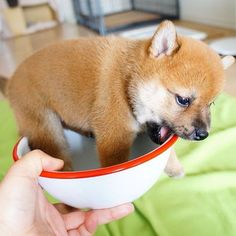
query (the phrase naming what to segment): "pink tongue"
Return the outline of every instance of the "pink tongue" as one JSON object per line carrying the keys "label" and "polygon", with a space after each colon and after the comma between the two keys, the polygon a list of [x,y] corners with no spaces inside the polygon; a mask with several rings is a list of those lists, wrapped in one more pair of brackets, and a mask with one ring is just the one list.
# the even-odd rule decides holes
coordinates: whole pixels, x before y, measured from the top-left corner
{"label": "pink tongue", "polygon": [[169,129],[167,127],[163,126],[162,128],[161,126],[160,134],[162,142],[164,140],[165,142],[165,139],[168,133]]}

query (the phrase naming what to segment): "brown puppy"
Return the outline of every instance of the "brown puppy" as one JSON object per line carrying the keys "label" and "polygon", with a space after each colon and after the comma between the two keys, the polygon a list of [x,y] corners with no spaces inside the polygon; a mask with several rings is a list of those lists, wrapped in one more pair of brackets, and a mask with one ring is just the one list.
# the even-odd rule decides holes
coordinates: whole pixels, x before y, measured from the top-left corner
{"label": "brown puppy", "polygon": [[[21,135],[28,137],[31,148],[38,148],[53,156],[65,160],[65,170],[71,169],[71,163],[66,142],[63,131],[63,126],[87,133],[93,133],[96,139],[97,148],[102,166],[108,166],[123,162],[128,159],[130,147],[137,133],[147,126],[148,133],[152,140],[158,143],[162,143],[169,137],[170,133],[174,133],[183,138],[194,140],[200,140],[207,137],[210,124],[210,105],[222,89],[224,81],[223,67],[228,67],[231,63],[231,58],[225,58],[223,63],[219,56],[203,43],[186,37],[177,37],[174,26],[171,22],[165,21],[159,27],[152,39],[133,41],[116,37],[104,37],[84,38],[57,43],[39,51],[24,61],[18,68],[10,81],[7,94],[17,119]],[[176,158],[171,160],[172,169],[167,170],[170,175],[179,175],[182,170]],[[178,169],[173,171],[177,162]]]}

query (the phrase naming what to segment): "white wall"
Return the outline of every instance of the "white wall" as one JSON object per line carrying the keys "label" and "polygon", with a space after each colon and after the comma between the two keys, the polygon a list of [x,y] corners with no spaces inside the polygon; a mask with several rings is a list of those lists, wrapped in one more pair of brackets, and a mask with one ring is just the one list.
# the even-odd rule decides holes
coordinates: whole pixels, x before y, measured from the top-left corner
{"label": "white wall", "polygon": [[[111,14],[117,12],[131,9],[131,5],[130,0],[99,0],[100,2],[101,9],[103,14]],[[81,1],[81,7],[83,14],[88,15],[88,11],[86,1]],[[97,15],[98,13],[98,11],[96,1],[99,1],[97,0],[92,0],[91,2],[92,6],[93,14]]]}
{"label": "white wall", "polygon": [[72,0],[53,0],[55,1],[59,16],[61,21],[63,21],[71,23],[75,23],[76,21],[75,13],[74,12]]}
{"label": "white wall", "polygon": [[186,20],[198,22],[213,25],[229,28],[233,28],[236,29],[236,0],[180,0],[180,6],[181,18]]}

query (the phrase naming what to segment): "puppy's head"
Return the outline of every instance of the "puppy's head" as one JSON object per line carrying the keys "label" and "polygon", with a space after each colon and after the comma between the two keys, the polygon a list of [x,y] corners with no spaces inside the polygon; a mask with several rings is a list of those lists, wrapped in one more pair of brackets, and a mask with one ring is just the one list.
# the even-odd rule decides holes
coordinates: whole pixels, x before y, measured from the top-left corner
{"label": "puppy's head", "polygon": [[222,89],[224,84],[224,70],[232,64],[234,60],[232,57],[226,57],[222,59],[215,52],[202,42],[190,38],[177,36],[174,25],[169,21],[165,21],[159,27],[153,37],[150,41],[145,42],[144,51],[140,54],[141,56],[138,72],[136,76],[135,84],[132,88],[132,104],[135,116],[140,124],[147,124],[149,134],[153,141],[161,143],[165,141],[171,133],[175,133],[180,137],[191,140],[201,140],[207,138],[210,125],[210,107],[219,93]]}

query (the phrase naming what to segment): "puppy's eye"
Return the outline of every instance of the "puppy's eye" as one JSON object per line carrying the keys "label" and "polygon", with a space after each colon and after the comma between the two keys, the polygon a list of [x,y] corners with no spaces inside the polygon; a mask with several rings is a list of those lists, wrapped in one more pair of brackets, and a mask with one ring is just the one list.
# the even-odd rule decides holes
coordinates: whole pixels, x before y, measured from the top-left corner
{"label": "puppy's eye", "polygon": [[181,106],[182,107],[188,107],[189,106],[191,101],[190,102],[190,98],[187,97],[187,98],[182,97],[178,95],[175,96],[177,104]]}

